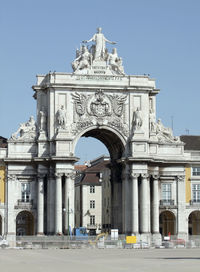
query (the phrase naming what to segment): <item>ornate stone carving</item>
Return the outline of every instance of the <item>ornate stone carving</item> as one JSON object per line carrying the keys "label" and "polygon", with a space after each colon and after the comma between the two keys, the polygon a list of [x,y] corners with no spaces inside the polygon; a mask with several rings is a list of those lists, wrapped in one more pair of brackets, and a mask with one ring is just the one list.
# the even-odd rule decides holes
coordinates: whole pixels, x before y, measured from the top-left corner
{"label": "ornate stone carving", "polygon": [[177,176],[177,181],[180,182],[184,182],[185,180],[185,176],[184,175],[181,175]]}
{"label": "ornate stone carving", "polygon": [[112,103],[113,111],[118,117],[122,116],[124,108],[124,104],[127,98],[127,95],[111,95],[109,96]]}
{"label": "ornate stone carving", "polygon": [[121,56],[119,59],[117,52],[117,49],[115,48],[113,48],[112,53],[111,52],[108,56],[108,61],[107,59],[109,66],[110,64],[110,68],[114,71],[119,74],[124,75],[124,69],[122,65],[122,60]]}
{"label": "ornate stone carving", "polygon": [[131,178],[136,179],[141,175],[138,173],[131,172]]}
{"label": "ornate stone carving", "polygon": [[67,178],[72,179],[74,180],[76,176],[76,172],[75,171],[71,171],[73,172],[65,173],[66,178],[69,179]]}
{"label": "ornate stone carving", "polygon": [[133,123],[132,121],[133,125],[133,129],[135,130],[139,130],[142,126],[143,121],[142,123],[142,121],[141,112],[139,108],[137,108],[133,113]]}
{"label": "ornate stone carving", "polygon": [[61,104],[60,109],[59,108],[56,115],[57,117],[57,121],[58,129],[65,129],[66,127],[66,112],[63,105],[62,106]]}
{"label": "ornate stone carving", "polygon": [[82,70],[86,68],[90,68],[90,67],[92,63],[92,54],[90,53],[85,45],[84,45],[80,47],[82,48],[81,49],[76,51],[76,58],[72,63],[72,67],[74,71],[77,71]]}
{"label": "ornate stone carving", "polygon": [[11,174],[7,176],[8,181],[13,181],[17,180],[17,176],[13,174]]}
{"label": "ornate stone carving", "polygon": [[107,95],[100,89],[95,92],[95,94],[86,96],[79,93],[71,94],[74,101],[74,105],[76,113],[79,117],[78,121],[72,125],[72,133],[75,134],[84,129],[91,126],[96,125],[100,126],[103,125],[107,125],[120,131],[127,136],[129,135],[129,130],[127,125],[122,122],[122,118],[118,118],[123,115],[124,111],[124,105],[128,95]]}
{"label": "ornate stone carving", "polygon": [[149,174],[148,173],[144,173],[140,175],[142,176],[141,177],[145,179],[149,178]]}
{"label": "ornate stone carving", "polygon": [[153,174],[152,176],[154,180],[158,180],[160,176],[157,174]]}
{"label": "ornate stone carving", "polygon": [[36,138],[37,134],[37,129],[36,122],[34,120],[33,116],[31,116],[28,122],[20,124],[20,126],[18,130],[14,133],[12,134],[11,139],[14,140],[34,140]]}
{"label": "ornate stone carving", "polygon": [[[117,44],[113,42],[106,39],[103,33],[101,28],[97,28],[97,33],[93,35],[91,39],[83,41],[84,45],[81,45],[80,49],[76,49],[76,58],[72,63],[72,67],[75,74],[91,74],[96,75],[94,74],[124,75],[124,70],[122,64],[122,58],[118,56],[116,48],[113,48],[112,53],[109,53],[106,47],[106,42],[112,44]],[[85,43],[89,43],[94,42],[91,46],[86,47]]]}
{"label": "ornate stone carving", "polygon": [[95,95],[91,100],[89,103],[89,108],[88,113],[97,117],[101,117],[110,116],[111,114],[111,103],[109,99],[104,93],[102,90],[98,90],[95,94]]}
{"label": "ornate stone carving", "polygon": [[56,171],[55,176],[57,178],[61,178],[63,175],[63,173],[57,173]]}
{"label": "ornate stone carving", "polygon": [[130,135],[129,134],[128,126],[127,125],[122,123],[120,119],[114,118],[116,119],[110,119],[112,120],[108,121],[108,125],[115,128],[116,129],[120,131],[126,136]]}
{"label": "ornate stone carving", "polygon": [[71,94],[75,104],[75,108],[76,112],[79,116],[81,116],[85,114],[86,102],[86,95],[77,93],[76,91],[75,94]]}
{"label": "ornate stone carving", "polygon": [[173,136],[173,132],[172,132],[171,128],[165,128],[162,123],[160,118],[159,120],[158,118],[158,122],[156,124],[156,135],[158,139],[158,141],[163,142],[175,143],[174,142],[180,143],[180,137],[177,137]]}

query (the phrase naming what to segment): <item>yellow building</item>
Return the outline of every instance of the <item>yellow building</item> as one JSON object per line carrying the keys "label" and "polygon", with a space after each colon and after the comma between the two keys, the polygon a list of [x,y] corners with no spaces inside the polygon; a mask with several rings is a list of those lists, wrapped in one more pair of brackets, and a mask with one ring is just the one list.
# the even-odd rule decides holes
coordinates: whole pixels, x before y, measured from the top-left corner
{"label": "yellow building", "polygon": [[0,235],[4,234],[3,233],[3,225],[4,219],[5,205],[4,207],[5,199],[5,185],[6,171],[6,167],[3,161],[2,159],[1,161],[1,156],[4,156],[5,150],[7,147],[7,139],[0,136],[0,146],[1,150],[0,157]]}

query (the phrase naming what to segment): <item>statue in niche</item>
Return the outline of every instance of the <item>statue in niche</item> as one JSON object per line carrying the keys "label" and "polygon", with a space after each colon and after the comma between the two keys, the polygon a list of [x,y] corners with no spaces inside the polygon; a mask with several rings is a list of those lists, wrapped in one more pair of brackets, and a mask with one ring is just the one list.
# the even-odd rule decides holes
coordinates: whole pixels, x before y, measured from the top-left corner
{"label": "statue in niche", "polygon": [[138,106],[137,109],[134,111],[133,116],[133,128],[136,130],[140,129],[142,125],[142,121],[141,112]]}
{"label": "statue in niche", "polygon": [[113,48],[111,55],[110,53],[107,59],[108,64],[111,66],[111,69],[119,74],[125,75],[124,74],[124,70],[122,64],[122,60],[121,56],[119,59],[117,52],[117,49],[115,48]]}
{"label": "statue in niche", "polygon": [[28,122],[20,124],[20,126],[18,130],[14,133],[12,134],[11,139],[13,140],[22,139],[20,140],[27,139],[34,139],[36,136],[37,129],[35,120],[34,120],[33,116],[31,116]]}
{"label": "statue in niche", "polygon": [[81,49],[76,51],[76,58],[72,63],[72,67],[74,71],[79,70],[81,70],[85,68],[89,68],[91,66],[92,60],[92,54],[90,53],[89,52],[86,46],[82,46]]}
{"label": "statue in niche", "polygon": [[47,125],[47,114],[44,106],[42,106],[42,108],[39,113],[40,119],[40,131],[46,131]]}
{"label": "statue in niche", "polygon": [[59,110],[58,108],[57,114],[57,118],[58,128],[60,128],[65,129],[66,127],[66,112],[63,105],[62,104]]}
{"label": "statue in niche", "polygon": [[100,28],[97,28],[97,32],[91,39],[83,41],[83,43],[88,43],[92,41],[96,42],[95,43],[95,50],[93,46],[94,57],[93,55],[94,59],[95,60],[105,60],[106,46],[106,42],[110,43],[111,44],[116,44],[116,42],[109,41],[109,40],[105,38],[104,34],[102,32],[102,28],[98,27]]}
{"label": "statue in niche", "polygon": [[150,132],[155,132],[156,130],[156,126],[155,115],[152,109],[150,109],[150,115],[149,120]]}

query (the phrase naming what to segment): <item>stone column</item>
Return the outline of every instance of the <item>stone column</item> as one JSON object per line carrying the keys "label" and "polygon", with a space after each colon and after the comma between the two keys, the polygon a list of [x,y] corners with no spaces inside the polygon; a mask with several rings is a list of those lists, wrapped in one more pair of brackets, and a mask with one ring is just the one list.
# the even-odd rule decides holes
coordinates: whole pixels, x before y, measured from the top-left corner
{"label": "stone column", "polygon": [[38,177],[38,184],[37,189],[38,187],[37,202],[37,234],[39,235],[43,235],[44,233],[44,175],[39,174]]}
{"label": "stone column", "polygon": [[159,232],[159,198],[158,181],[158,175],[153,175],[153,192],[152,209],[152,233],[154,234],[158,234]]}
{"label": "stone column", "polygon": [[149,219],[149,204],[150,206],[149,200],[150,198],[148,194],[149,194],[148,185],[148,175],[146,174],[142,174],[141,177],[142,177],[141,184],[141,192],[140,209],[140,225],[141,233],[148,233]]}
{"label": "stone column", "polygon": [[56,181],[55,203],[55,234],[60,235],[62,234],[62,174],[58,173],[56,173]]}
{"label": "stone column", "polygon": [[68,174],[65,174],[65,184],[64,201],[64,205],[65,209],[64,214],[64,231],[66,235],[69,234],[69,206],[70,201],[69,197],[70,183],[71,179],[70,181],[70,173],[66,173]]}
{"label": "stone column", "polygon": [[75,174],[72,170],[72,172],[68,173],[65,174],[66,179],[65,180],[65,186],[64,203],[65,207],[64,220],[64,226],[65,234],[69,234],[69,227],[71,230],[72,231],[74,227],[74,214],[75,216],[74,209],[74,182]]}
{"label": "stone column", "polygon": [[177,204],[178,208],[177,212],[177,230],[178,238],[185,239],[186,239],[187,236],[188,226],[186,219],[185,202],[185,176],[183,175],[179,175],[181,176],[177,176]]}
{"label": "stone column", "polygon": [[130,176],[128,167],[127,166],[123,169],[122,176],[122,208],[123,228],[123,233],[127,233],[126,234],[131,232],[131,214],[130,210],[131,205],[130,200],[131,196],[130,185],[129,180]]}
{"label": "stone column", "polygon": [[47,191],[47,230],[48,234],[53,234],[55,231],[55,180],[54,169],[53,169],[50,167],[48,178]]}
{"label": "stone column", "polygon": [[131,175],[132,187],[132,217],[132,234],[137,235],[139,232],[139,222],[138,205],[138,180],[139,174],[132,173]]}

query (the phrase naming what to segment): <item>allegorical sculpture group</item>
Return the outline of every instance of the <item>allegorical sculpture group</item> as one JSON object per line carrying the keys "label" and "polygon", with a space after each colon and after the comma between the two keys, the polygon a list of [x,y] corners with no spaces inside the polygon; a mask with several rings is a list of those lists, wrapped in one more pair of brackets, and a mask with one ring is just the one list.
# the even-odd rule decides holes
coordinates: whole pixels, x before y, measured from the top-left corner
{"label": "allegorical sculpture group", "polygon": [[[110,40],[106,39],[103,33],[101,28],[97,28],[97,32],[90,40],[85,40],[81,43],[83,43],[80,48],[76,50],[76,57],[72,64],[73,71],[76,73],[80,71],[81,70],[87,69],[91,69],[94,64],[97,63],[101,62],[105,62],[106,66],[109,67],[113,74],[124,75],[124,70],[122,64],[122,58],[118,57],[117,50],[116,48],[113,48],[111,53],[109,53],[107,48],[106,47],[106,42],[112,44],[116,44],[116,42],[108,41]],[[90,42],[95,42],[90,47],[85,45]]]}

